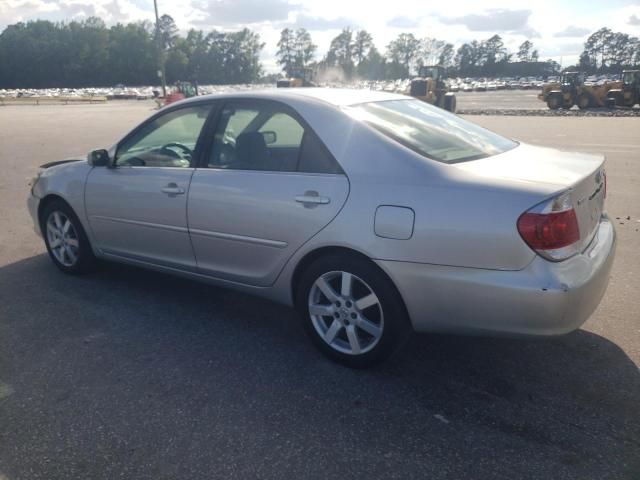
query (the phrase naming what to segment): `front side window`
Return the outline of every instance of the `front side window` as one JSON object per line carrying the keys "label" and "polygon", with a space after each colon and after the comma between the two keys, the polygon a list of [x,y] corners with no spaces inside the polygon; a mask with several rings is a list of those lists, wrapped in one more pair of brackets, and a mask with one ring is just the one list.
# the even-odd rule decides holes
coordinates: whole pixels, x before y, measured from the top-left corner
{"label": "front side window", "polygon": [[428,158],[446,163],[450,163],[483,158],[501,153],[516,147],[517,143],[487,130],[441,109],[427,104],[419,100],[408,99],[366,103],[344,108],[354,118],[361,120],[380,132],[414,151]]}
{"label": "front side window", "polygon": [[189,167],[194,153],[198,138],[211,108],[209,105],[200,105],[172,111],[149,122],[122,143],[118,148],[115,162],[116,166],[178,167]]}
{"label": "front side window", "polygon": [[313,132],[303,126],[293,113],[277,103],[271,102],[230,102],[222,109],[214,137],[213,146],[207,167],[224,169],[293,172],[300,171],[312,173],[339,173],[340,169]]}

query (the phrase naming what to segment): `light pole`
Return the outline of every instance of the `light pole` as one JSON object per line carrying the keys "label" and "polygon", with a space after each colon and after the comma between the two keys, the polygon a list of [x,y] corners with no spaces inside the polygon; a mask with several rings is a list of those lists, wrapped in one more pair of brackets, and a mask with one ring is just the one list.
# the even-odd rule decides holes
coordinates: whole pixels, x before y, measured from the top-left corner
{"label": "light pole", "polygon": [[157,0],[154,0],[154,5],[156,25],[156,37],[157,49],[159,72],[161,78],[162,88],[162,94],[166,99],[166,83],[165,76],[164,55],[162,45],[162,40],[160,34],[159,17],[158,13]]}

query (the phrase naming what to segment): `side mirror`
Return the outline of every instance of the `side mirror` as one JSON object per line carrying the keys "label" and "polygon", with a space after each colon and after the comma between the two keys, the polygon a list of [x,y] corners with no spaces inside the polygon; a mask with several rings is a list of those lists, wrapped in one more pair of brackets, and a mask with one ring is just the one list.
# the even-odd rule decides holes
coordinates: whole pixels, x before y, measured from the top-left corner
{"label": "side mirror", "polygon": [[94,150],[90,152],[87,156],[87,160],[89,164],[94,167],[100,167],[109,165],[110,159],[108,151],[104,149],[97,149],[99,150]]}
{"label": "side mirror", "polygon": [[266,144],[269,145],[273,144],[277,142],[277,135],[275,131],[263,131],[265,132],[260,132],[262,135],[264,139]]}

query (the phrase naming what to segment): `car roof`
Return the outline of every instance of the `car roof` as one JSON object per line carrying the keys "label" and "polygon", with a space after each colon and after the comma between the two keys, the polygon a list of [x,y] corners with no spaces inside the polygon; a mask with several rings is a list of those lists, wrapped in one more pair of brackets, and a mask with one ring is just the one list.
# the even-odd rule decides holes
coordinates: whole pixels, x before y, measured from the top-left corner
{"label": "car roof", "polygon": [[254,98],[278,100],[285,101],[289,100],[306,101],[310,102],[319,101],[338,107],[353,105],[364,103],[394,100],[408,100],[410,97],[403,95],[363,89],[323,88],[301,88],[276,88],[230,92],[219,94],[213,94],[194,97],[186,101],[189,102],[196,102],[200,100],[215,98]]}

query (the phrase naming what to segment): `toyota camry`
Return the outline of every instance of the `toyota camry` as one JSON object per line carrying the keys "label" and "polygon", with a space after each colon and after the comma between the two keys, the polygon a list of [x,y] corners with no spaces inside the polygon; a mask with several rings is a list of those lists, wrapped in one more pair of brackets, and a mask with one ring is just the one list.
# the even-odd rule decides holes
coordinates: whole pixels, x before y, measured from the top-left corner
{"label": "toyota camry", "polygon": [[606,181],[603,157],[531,146],[497,135],[459,117],[407,96],[367,91],[331,89],[290,89],[196,97],[161,109],[110,148],[91,151],[86,159],[45,164],[32,182],[28,205],[37,232],[42,235],[52,262],[63,272],[75,274],[90,271],[99,259],[122,262],[237,289],[296,307],[312,342],[329,357],[348,366],[365,367],[388,357],[412,331],[524,336],[554,336],[578,329],[598,306],[607,286],[616,244],[614,228],[604,212]]}

